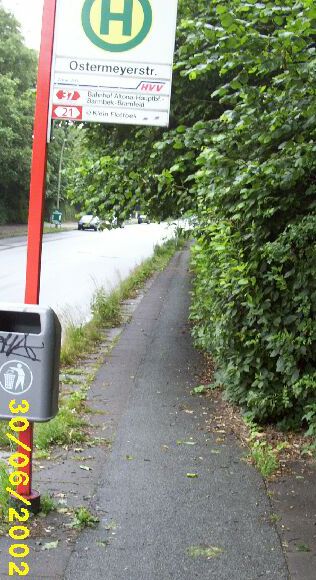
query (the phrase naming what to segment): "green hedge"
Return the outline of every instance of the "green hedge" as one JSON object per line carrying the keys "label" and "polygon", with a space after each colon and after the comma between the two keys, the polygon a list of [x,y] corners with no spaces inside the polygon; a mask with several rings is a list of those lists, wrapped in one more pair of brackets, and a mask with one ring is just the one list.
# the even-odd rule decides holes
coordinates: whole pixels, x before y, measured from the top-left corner
{"label": "green hedge", "polygon": [[[275,420],[289,427],[307,422],[310,434],[316,433],[316,253],[315,249],[316,233],[316,162],[315,158],[316,110],[315,102],[316,66],[314,39],[316,11],[309,1],[256,4],[232,0],[216,8],[222,29],[216,32],[218,43],[215,61],[227,81],[215,92],[228,109],[213,125],[208,140],[198,159],[199,169],[195,176],[199,205],[200,226],[193,254],[193,263],[196,275],[191,316],[195,323],[194,334],[198,344],[213,353],[218,365],[218,380],[224,384],[230,399],[240,404],[259,421]],[[191,67],[186,74],[199,74],[197,67]],[[229,33],[235,46],[227,45]]]}
{"label": "green hedge", "polygon": [[218,363],[218,380],[225,385],[230,398],[252,412],[257,420],[285,420],[287,425],[292,426],[300,422],[305,415],[312,424],[316,415],[315,395],[316,391],[316,368],[315,357],[316,335],[315,321],[316,303],[316,257],[314,248],[316,217],[311,215],[296,225],[291,225],[273,242],[269,242],[251,252],[251,256],[246,259],[241,235],[228,224],[222,223],[207,227],[193,251],[193,263],[196,275],[194,287],[194,298],[191,315],[195,322],[194,335],[198,343],[213,354]]}

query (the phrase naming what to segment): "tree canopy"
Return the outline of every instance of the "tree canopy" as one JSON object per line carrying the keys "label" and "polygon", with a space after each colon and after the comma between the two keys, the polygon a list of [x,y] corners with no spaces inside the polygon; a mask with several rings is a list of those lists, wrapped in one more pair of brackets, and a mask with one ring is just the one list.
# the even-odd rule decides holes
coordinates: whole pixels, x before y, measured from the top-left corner
{"label": "tree canopy", "polygon": [[28,192],[30,158],[31,154],[34,98],[37,58],[34,52],[24,46],[18,23],[12,15],[5,11],[0,3],[0,28],[1,32],[0,41],[0,222],[17,222],[26,219]]}

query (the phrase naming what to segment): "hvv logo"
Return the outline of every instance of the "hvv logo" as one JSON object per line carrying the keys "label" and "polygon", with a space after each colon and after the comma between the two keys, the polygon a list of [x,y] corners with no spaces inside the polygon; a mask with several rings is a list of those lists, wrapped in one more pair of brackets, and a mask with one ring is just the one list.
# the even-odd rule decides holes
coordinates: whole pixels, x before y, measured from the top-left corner
{"label": "hvv logo", "polygon": [[130,50],[142,43],[150,31],[152,25],[153,13],[150,0],[85,0],[82,12],[82,25],[85,33],[91,42],[100,48],[112,52],[121,52]]}

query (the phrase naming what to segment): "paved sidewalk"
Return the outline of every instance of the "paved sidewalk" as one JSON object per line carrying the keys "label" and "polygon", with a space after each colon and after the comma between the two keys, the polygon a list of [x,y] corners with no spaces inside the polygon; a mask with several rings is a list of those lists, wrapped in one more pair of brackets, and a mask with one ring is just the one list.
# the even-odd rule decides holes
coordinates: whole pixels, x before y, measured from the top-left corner
{"label": "paved sidewalk", "polygon": [[[90,425],[90,435],[113,441],[112,452],[104,444],[65,449],[56,449],[51,460],[35,462],[34,487],[43,494],[50,492],[59,504],[59,510],[33,522],[28,561],[31,578],[85,580],[222,580],[287,580],[289,576],[280,541],[271,519],[271,509],[262,478],[242,457],[243,452],[230,434],[223,435],[206,432],[206,420],[212,411],[216,418],[216,404],[211,410],[209,400],[189,393],[198,383],[203,360],[192,345],[188,320],[190,277],[188,273],[188,251],[176,254],[167,269],[156,277],[134,311],[132,321],[125,326],[116,347],[108,353],[89,392],[88,405],[91,411],[85,416]],[[72,509],[85,506],[98,516],[100,522],[95,529],[89,528],[80,534],[71,527]],[[0,542],[0,578],[7,578],[8,550],[13,541],[6,535]],[[311,580],[302,561],[303,567],[292,576],[298,580]]]}
{"label": "paved sidewalk", "polygon": [[[289,577],[277,532],[269,520],[270,506],[262,479],[253,468],[241,460],[241,450],[229,436],[224,443],[202,429],[205,415],[204,398],[191,396],[190,391],[197,383],[201,359],[193,348],[187,321],[189,298],[188,251],[176,255],[171,264],[155,281],[137,309],[131,322],[124,331],[107,364],[102,367],[92,390],[93,401],[106,399],[108,414],[115,439],[111,453],[104,457],[95,486],[92,508],[102,517],[97,529],[84,531],[77,540],[64,575],[55,577],[70,579],[145,580],[254,580],[263,578],[284,580]],[[187,474],[198,475],[189,478]]]}

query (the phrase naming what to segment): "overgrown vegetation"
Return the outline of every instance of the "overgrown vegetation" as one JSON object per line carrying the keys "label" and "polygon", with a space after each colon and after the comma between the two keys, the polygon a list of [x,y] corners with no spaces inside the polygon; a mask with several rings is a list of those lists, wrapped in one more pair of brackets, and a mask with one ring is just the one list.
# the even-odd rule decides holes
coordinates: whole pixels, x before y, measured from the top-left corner
{"label": "overgrown vegetation", "polygon": [[[197,342],[212,352],[218,363],[218,380],[224,384],[230,399],[247,408],[258,421],[273,420],[290,427],[299,425],[304,421],[310,425],[309,434],[315,431],[315,392],[316,386],[315,349],[316,341],[315,314],[316,310],[315,195],[315,46],[314,39],[316,10],[310,1],[290,1],[261,4],[247,3],[234,0],[224,4],[215,3],[213,17],[205,19],[197,40],[200,47],[205,46],[207,20],[211,25],[211,46],[217,43],[217,51],[206,68],[217,70],[223,81],[213,95],[228,108],[212,126],[213,130],[198,159],[199,169],[195,176],[201,220],[199,240],[192,256],[196,277],[192,318],[196,324],[194,334]],[[186,74],[200,76],[200,66],[192,59],[185,67]],[[209,48],[201,58],[205,62],[211,56]]]}
{"label": "overgrown vegetation", "polygon": [[197,217],[196,242],[193,254],[193,267],[196,275],[193,298],[192,315],[196,343],[214,355],[217,365],[217,381],[224,385],[229,398],[249,411],[257,422],[274,421],[283,427],[309,426],[308,434],[316,434],[316,375],[315,358],[316,330],[315,177],[316,173],[315,150],[316,103],[315,94],[316,9],[312,0],[279,0],[260,3],[251,0],[205,1],[180,0],[171,121],[170,130],[159,129],[93,126],[86,131],[84,158],[70,181],[69,197],[72,201],[100,214],[110,212],[124,216],[137,206],[159,218],[191,212]]}

